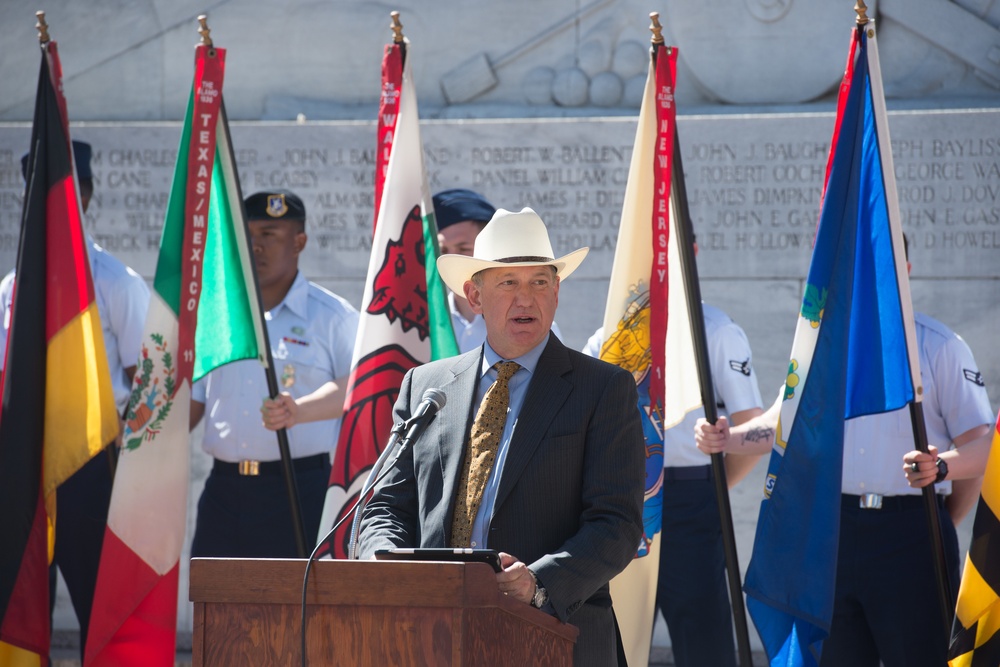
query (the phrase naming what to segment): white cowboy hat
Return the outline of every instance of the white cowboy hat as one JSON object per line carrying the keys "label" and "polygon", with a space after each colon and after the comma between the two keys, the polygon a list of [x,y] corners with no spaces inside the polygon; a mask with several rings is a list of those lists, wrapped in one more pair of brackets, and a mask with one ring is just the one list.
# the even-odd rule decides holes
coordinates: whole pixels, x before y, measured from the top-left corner
{"label": "white cowboy hat", "polygon": [[542,220],[531,208],[525,207],[518,213],[499,208],[490,221],[477,236],[472,257],[456,254],[444,254],[437,259],[438,270],[443,280],[454,293],[464,297],[464,285],[475,273],[490,268],[510,266],[539,266],[550,265],[556,268],[560,280],[565,279],[579,266],[589,251],[588,247],[581,248],[559,258],[555,258],[546,228]]}

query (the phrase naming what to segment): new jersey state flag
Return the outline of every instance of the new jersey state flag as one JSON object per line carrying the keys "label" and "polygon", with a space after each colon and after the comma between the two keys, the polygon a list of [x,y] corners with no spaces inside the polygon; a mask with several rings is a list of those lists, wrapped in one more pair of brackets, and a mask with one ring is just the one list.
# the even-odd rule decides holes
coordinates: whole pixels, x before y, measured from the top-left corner
{"label": "new jersey state flag", "polygon": [[913,399],[915,382],[919,382],[913,321],[893,173],[888,130],[873,23],[858,28],[852,38],[850,63],[842,91],[848,93],[834,133],[833,159],[791,354],[774,449],[769,463],[754,545],[745,583],[748,607],[772,666],[816,665],[832,619],[837,564],[844,422],[848,418],[898,409]]}
{"label": "new jersey state flag", "polygon": [[653,47],[630,166],[603,324],[605,337],[599,358],[630,371],[637,382],[638,404],[645,439],[646,469],[643,518],[644,534],[633,562],[610,582],[628,664],[647,665],[655,611],[663,501],[664,432],[702,404],[685,284],[689,278],[681,269],[677,225],[681,218],[672,211],[677,199],[671,196],[671,175],[676,122],[674,96],[677,50],[657,43]]}

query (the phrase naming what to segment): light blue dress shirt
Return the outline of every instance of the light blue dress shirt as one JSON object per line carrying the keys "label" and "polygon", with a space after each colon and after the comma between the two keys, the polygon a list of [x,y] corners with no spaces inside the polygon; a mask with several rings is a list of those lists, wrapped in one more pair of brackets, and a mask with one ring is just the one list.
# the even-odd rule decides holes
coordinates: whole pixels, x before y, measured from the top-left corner
{"label": "light blue dress shirt", "polygon": [[[350,371],[359,314],[346,300],[306,280],[300,270],[282,302],[264,314],[279,388],[297,398],[310,394],[327,382],[347,375]],[[222,461],[235,462],[242,460],[276,461],[280,456],[275,433],[266,429],[262,423],[260,408],[268,393],[265,373],[258,360],[241,360],[217,368],[192,385],[192,400],[206,404],[205,431],[202,443],[205,452]],[[339,434],[340,418],[298,424],[287,431],[292,459],[324,453],[333,455]]]}
{"label": "light blue dress shirt", "polygon": [[521,366],[509,381],[509,403],[506,422],[503,430],[494,464],[489,476],[472,529],[470,547],[475,548],[488,548],[487,537],[505,461],[516,425],[519,413],[524,401],[530,381],[549,338],[548,333],[543,341],[524,355],[513,359],[503,359],[486,342],[481,371],[481,377],[477,394],[477,406],[481,403],[490,386],[496,381],[497,373],[492,367],[499,361],[515,361]]}

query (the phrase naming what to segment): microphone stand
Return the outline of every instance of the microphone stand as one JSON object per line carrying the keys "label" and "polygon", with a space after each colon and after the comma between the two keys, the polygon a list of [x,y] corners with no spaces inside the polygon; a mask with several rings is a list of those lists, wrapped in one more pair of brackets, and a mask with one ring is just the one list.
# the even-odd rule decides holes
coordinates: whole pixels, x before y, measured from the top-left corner
{"label": "microphone stand", "polygon": [[358,531],[362,514],[366,505],[366,498],[374,486],[379,473],[404,432],[410,424],[411,420],[396,422],[391,431],[391,436],[386,446],[374,464],[362,487],[356,506],[352,511],[354,512],[349,539],[347,560],[355,560],[357,556]]}

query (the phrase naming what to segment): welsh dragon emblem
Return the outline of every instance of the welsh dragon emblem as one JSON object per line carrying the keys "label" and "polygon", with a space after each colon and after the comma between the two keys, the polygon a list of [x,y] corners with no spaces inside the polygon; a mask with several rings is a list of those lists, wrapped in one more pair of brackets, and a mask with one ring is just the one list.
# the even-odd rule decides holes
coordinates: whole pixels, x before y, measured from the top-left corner
{"label": "welsh dragon emblem", "polygon": [[162,334],[152,333],[149,338],[153,341],[152,353],[146,343],[143,344],[140,368],[134,381],[126,417],[126,424],[123,439],[123,445],[126,450],[133,450],[139,447],[143,441],[152,441],[159,432],[173,405],[176,383],[174,359]]}

